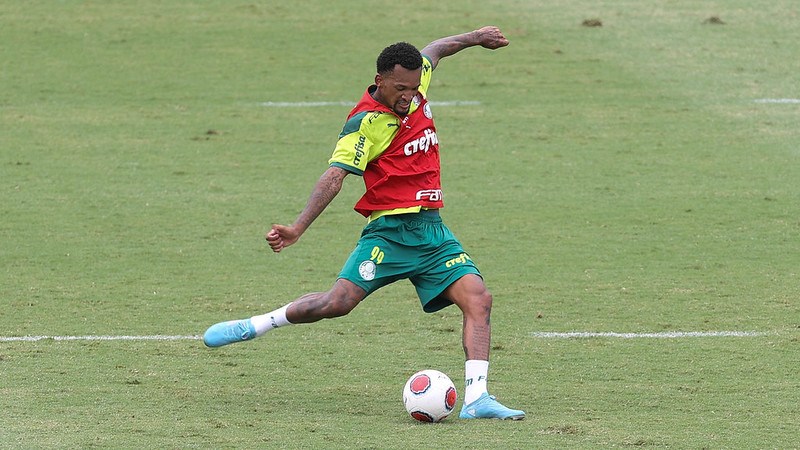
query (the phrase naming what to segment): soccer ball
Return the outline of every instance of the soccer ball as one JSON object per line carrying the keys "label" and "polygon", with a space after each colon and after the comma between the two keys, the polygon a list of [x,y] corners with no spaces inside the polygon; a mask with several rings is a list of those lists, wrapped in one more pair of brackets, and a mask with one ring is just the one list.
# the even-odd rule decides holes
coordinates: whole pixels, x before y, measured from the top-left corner
{"label": "soccer ball", "polygon": [[403,401],[406,409],[413,419],[423,422],[439,422],[445,419],[454,409],[458,395],[454,384],[447,375],[437,370],[428,369],[419,371],[411,376],[406,383],[403,390]]}

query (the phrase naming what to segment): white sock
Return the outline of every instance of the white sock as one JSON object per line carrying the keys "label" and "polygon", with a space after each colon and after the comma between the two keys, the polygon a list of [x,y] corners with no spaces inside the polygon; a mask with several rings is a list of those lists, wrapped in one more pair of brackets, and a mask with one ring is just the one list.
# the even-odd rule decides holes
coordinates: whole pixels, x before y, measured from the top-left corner
{"label": "white sock", "polygon": [[268,331],[282,326],[291,325],[291,324],[286,317],[286,311],[291,303],[286,305],[271,312],[261,315],[251,317],[252,323],[256,330],[256,336],[260,336]]}
{"label": "white sock", "polygon": [[489,362],[484,360],[467,360],[465,364],[465,382],[466,384],[464,398],[464,404],[467,405],[478,399],[483,393],[487,392],[487,379]]}

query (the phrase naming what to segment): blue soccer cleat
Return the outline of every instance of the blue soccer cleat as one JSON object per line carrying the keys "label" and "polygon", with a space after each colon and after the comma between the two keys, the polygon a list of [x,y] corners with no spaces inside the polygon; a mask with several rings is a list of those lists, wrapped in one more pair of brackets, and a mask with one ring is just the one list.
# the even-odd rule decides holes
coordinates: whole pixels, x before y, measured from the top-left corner
{"label": "blue soccer cleat", "polygon": [[233,343],[250,340],[256,338],[256,331],[250,319],[236,320],[218,323],[208,328],[203,337],[205,345],[209,347],[219,347]]}
{"label": "blue soccer cleat", "polygon": [[497,401],[495,397],[484,392],[478,399],[468,405],[463,405],[459,417],[463,419],[488,418],[515,420],[521,420],[525,418],[525,412],[520,410],[514,410],[506,407]]}

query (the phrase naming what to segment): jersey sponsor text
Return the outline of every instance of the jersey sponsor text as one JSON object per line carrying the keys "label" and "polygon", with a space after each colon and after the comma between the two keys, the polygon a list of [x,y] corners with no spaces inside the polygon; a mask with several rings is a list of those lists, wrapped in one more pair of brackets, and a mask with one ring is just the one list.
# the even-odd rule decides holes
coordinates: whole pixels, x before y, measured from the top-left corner
{"label": "jersey sponsor text", "polygon": [[361,160],[364,154],[363,150],[365,146],[366,139],[362,134],[358,140],[354,148],[355,152],[354,161],[353,161],[355,165],[359,165]]}
{"label": "jersey sponsor text", "polygon": [[443,193],[441,189],[428,189],[426,190],[421,190],[416,193],[416,200],[421,200],[426,199],[430,201],[438,201],[442,199]]}
{"label": "jersey sponsor text", "polygon": [[431,147],[439,144],[438,137],[435,132],[429,128],[424,130],[424,136],[420,137],[419,139],[413,140],[405,144],[404,149],[404,153],[406,156],[410,156],[419,151],[427,152]]}

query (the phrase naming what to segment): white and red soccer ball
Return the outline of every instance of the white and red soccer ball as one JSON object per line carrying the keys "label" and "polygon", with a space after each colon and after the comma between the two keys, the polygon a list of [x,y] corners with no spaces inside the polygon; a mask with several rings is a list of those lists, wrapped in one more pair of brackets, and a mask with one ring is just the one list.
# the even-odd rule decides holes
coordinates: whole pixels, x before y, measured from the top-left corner
{"label": "white and red soccer ball", "polygon": [[419,371],[411,376],[406,383],[403,390],[403,401],[406,409],[413,419],[423,422],[439,422],[446,418],[453,410],[456,404],[458,395],[454,384],[447,375],[437,370],[428,369]]}

